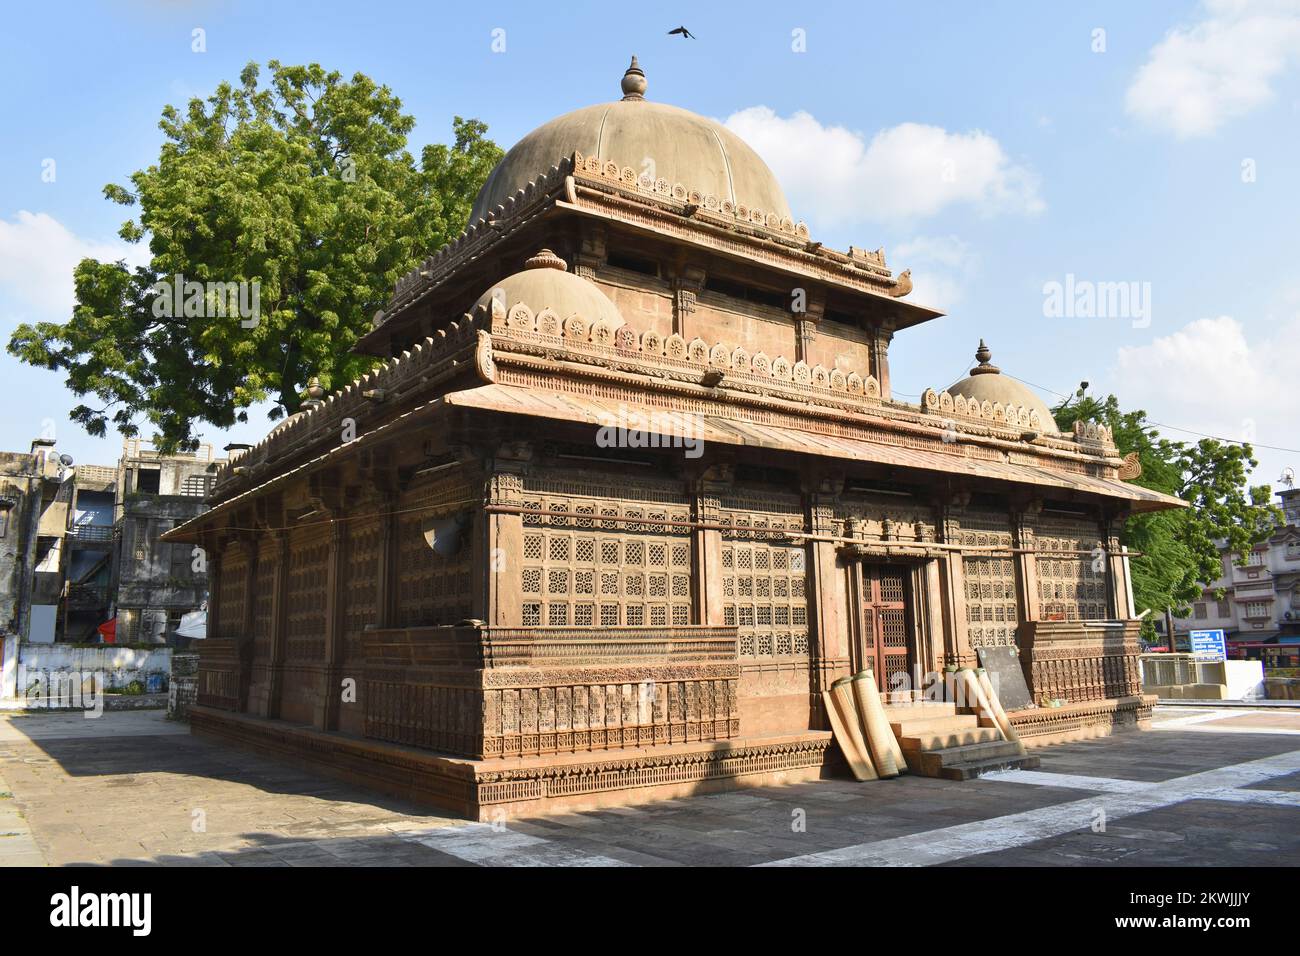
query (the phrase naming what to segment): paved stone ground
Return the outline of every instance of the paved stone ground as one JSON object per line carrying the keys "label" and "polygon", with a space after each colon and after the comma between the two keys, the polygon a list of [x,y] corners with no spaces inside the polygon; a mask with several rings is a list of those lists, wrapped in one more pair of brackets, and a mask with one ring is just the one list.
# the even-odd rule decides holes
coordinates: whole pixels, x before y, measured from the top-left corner
{"label": "paved stone ground", "polygon": [[865,784],[836,780],[693,797],[644,806],[511,821],[503,827],[468,823],[203,740],[156,712],[108,713],[96,720],[73,714],[0,716],[0,865],[68,864],[265,866],[669,865],[1197,865],[1292,866],[1300,864],[1300,731],[1295,712],[1159,707],[1154,730],[1041,750],[1042,767],[958,783],[911,776]]}

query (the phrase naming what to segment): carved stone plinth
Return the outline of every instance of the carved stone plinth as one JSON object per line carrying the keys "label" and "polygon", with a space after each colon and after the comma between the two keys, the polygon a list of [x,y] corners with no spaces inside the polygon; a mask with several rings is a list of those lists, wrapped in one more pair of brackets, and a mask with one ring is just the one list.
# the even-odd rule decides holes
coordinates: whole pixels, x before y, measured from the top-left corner
{"label": "carved stone plinth", "polygon": [[250,668],[252,656],[252,642],[247,640],[224,638],[209,638],[200,644],[197,684],[197,702],[201,705],[227,711],[238,711],[244,708],[250,681]]}
{"label": "carved stone plinth", "polygon": [[195,707],[190,715],[193,733],[249,749],[341,779],[415,801],[438,806],[471,819],[493,821],[518,815],[534,815],[668,799],[707,792],[806,781],[844,772],[830,733],[821,731],[704,742],[671,744],[628,752],[613,751],[483,760],[452,757],[386,742],[359,739],[244,714],[229,713],[209,707]]}
{"label": "carved stone plinth", "polygon": [[1044,698],[1059,699],[1071,704],[1141,695],[1139,621],[1111,622],[1054,622],[1040,621],[1022,623],[1019,633],[1021,660],[1033,699],[1037,702]]}
{"label": "carved stone plinth", "polygon": [[474,758],[541,755],[731,739],[740,733],[735,627],[688,627],[540,628],[439,627],[369,631],[362,639],[366,662],[362,700],[366,737]]}

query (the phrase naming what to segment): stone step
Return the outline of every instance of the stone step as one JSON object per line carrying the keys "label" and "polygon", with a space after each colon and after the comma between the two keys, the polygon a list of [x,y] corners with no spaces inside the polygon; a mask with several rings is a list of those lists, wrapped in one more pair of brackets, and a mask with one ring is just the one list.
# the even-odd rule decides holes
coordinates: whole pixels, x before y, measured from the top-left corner
{"label": "stone step", "polygon": [[1019,759],[1016,745],[1007,741],[998,740],[993,742],[970,744],[930,751],[904,751],[904,756],[910,769],[925,776],[940,777],[945,769],[968,764],[981,764],[985,761],[999,759]]}
{"label": "stone step", "polygon": [[966,729],[914,734],[898,738],[901,748],[905,751],[930,751],[976,744],[996,742],[1002,740],[1000,731],[995,728],[981,727],[971,727]]}
{"label": "stone step", "polygon": [[890,727],[898,738],[904,737],[976,729],[979,725],[978,718],[972,715],[950,715],[934,717],[908,717],[901,720],[890,719]]}
{"label": "stone step", "polygon": [[956,706],[953,702],[923,701],[917,702],[884,705],[884,712],[890,721],[901,720],[912,718],[956,715]]}
{"label": "stone step", "polygon": [[939,774],[942,779],[967,780],[976,778],[984,774],[1000,771],[1019,769],[1030,770],[1038,768],[1041,762],[1040,758],[1032,755],[1021,756],[1013,755],[1005,757],[996,757],[944,767]]}

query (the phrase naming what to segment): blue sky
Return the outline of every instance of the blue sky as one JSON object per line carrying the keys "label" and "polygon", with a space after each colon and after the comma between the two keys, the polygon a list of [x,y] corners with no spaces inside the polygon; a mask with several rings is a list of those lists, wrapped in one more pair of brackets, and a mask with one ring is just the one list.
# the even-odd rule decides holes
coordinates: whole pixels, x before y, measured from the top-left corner
{"label": "blue sky", "polygon": [[[102,187],[157,159],[160,108],[207,92],[251,61],[316,62],[345,73],[361,70],[394,89],[418,123],[411,147],[446,138],[453,114],[480,117],[503,147],[558,113],[618,96],[618,81],[633,52],[646,70],[650,97],[726,121],[767,158],[814,237],[834,246],[886,247],[891,267],[912,269],[916,300],[946,309],[948,316],[897,336],[892,352],[895,390],[908,398],[961,377],[982,335],[1002,369],[1040,387],[1049,403],[1084,379],[1168,425],[1290,449],[1300,448],[1294,397],[1300,325],[1300,0],[1059,4],[1030,3],[610,4],[168,3],[76,4],[60,16],[32,3],[9,8],[0,42],[0,183],[0,332],[6,338],[18,321],[64,320],[71,304],[71,268],[82,254],[118,258],[122,209],[102,199]],[[115,461],[121,439],[92,439],[66,418],[75,400],[56,374],[30,368],[0,354],[0,448],[17,450],[53,426],[59,448],[81,462]],[[1044,286],[1073,275],[1076,282],[1131,283],[1150,291],[1149,316],[1046,316]],[[1286,464],[1300,470],[1300,452],[1260,450],[1259,481],[1275,481]],[[207,431],[205,441],[256,440],[269,426],[256,415],[236,436]],[[205,30],[206,53],[190,49],[194,28]],[[697,40],[664,35],[684,22]],[[497,28],[505,30],[505,53],[491,50]],[[46,159],[55,160],[55,182],[41,180]]]}

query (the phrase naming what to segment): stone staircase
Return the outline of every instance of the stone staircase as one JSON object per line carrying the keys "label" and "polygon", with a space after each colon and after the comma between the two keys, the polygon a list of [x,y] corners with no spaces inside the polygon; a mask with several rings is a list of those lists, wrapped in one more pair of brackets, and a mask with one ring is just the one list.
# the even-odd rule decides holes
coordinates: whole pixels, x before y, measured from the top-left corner
{"label": "stone staircase", "polygon": [[972,714],[958,714],[955,703],[928,701],[887,705],[884,712],[900,744],[909,770],[923,776],[959,780],[971,779],[992,771],[1012,769],[1033,769],[1041,763],[1038,757],[1020,755],[1015,744],[1003,740],[996,726],[983,726],[979,717]]}

